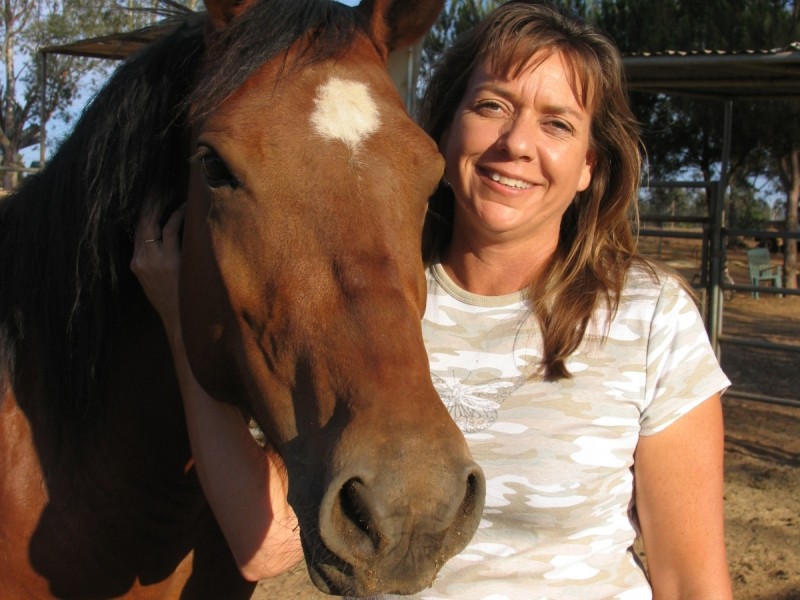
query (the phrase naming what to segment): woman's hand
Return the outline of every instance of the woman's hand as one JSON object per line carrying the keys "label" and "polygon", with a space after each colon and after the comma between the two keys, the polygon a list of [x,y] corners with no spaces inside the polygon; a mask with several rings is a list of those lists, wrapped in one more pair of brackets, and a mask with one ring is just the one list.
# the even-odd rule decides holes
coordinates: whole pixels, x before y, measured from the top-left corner
{"label": "woman's hand", "polygon": [[171,215],[161,231],[159,225],[160,213],[154,208],[143,212],[136,229],[134,251],[130,267],[140,282],[148,299],[158,313],[170,338],[180,332],[178,293],[178,286],[180,266],[180,250],[179,231],[185,215],[185,203]]}

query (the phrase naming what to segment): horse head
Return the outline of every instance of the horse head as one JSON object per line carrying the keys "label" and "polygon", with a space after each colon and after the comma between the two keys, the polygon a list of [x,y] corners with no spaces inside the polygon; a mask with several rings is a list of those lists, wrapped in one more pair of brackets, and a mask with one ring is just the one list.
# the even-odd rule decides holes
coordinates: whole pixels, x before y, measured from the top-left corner
{"label": "horse head", "polygon": [[[442,0],[364,0],[357,9],[334,3],[306,2],[305,23],[314,4],[323,16],[277,54],[210,101],[193,100],[191,165],[180,284],[181,317],[189,361],[201,385],[216,399],[238,405],[257,420],[270,444],[282,457],[288,470],[290,502],[298,517],[309,571],[318,588],[338,594],[413,593],[429,585],[442,563],[463,548],[477,527],[483,504],[484,477],[432,386],[420,325],[426,297],[420,248],[421,228],[429,196],[442,175],[443,164],[435,145],[409,117],[385,68],[388,54],[421,38],[440,12]],[[228,77],[232,48],[261,10],[280,21],[296,2],[207,0],[208,77]]]}

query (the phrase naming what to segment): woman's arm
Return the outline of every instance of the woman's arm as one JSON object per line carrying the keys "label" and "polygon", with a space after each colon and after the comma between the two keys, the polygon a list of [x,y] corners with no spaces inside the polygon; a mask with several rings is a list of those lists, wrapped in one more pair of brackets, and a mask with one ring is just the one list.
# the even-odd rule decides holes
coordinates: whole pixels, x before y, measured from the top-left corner
{"label": "woman's arm", "polygon": [[287,484],[280,459],[263,451],[253,439],[246,424],[237,408],[215,401],[200,387],[191,370],[183,342],[178,311],[178,276],[180,259],[178,233],[185,210],[179,209],[171,217],[159,235],[157,214],[145,214],[138,225],[131,268],[139,279],[148,298],[160,315],[168,336],[185,409],[187,425],[194,460],[200,482],[243,576],[253,581],[276,575],[295,565],[302,557],[296,517],[286,501]]}
{"label": "woman's arm", "polygon": [[635,454],[634,473],[636,505],[642,532],[650,578],[655,600],[730,600],[732,596],[725,549],[723,503],[723,462],[724,448],[723,423],[720,397],[717,393],[659,433],[641,437]]}

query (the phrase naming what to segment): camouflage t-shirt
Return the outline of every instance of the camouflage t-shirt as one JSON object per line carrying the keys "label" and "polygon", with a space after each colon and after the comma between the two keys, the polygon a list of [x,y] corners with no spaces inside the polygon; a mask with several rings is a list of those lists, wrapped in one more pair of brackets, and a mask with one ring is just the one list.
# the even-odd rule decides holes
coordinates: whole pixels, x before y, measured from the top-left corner
{"label": "camouflage t-shirt", "polygon": [[550,384],[531,376],[540,359],[541,338],[537,324],[531,319],[522,293],[493,297],[476,296],[457,287],[438,264],[428,272],[428,301],[422,327],[435,386],[448,410],[466,436],[475,460],[482,466],[487,480],[487,497],[481,526],[466,549],[446,564],[430,589],[415,596],[421,599],[483,600],[590,599],[648,599],[653,597],[644,572],[630,549],[637,534],[633,495],[633,455],[639,436],[655,434],[729,384],[713,353],[700,316],[690,296],[669,275],[661,274],[658,281],[638,268],[630,273],[618,310],[603,341],[605,313],[588,330],[582,345],[566,362],[572,378]]}

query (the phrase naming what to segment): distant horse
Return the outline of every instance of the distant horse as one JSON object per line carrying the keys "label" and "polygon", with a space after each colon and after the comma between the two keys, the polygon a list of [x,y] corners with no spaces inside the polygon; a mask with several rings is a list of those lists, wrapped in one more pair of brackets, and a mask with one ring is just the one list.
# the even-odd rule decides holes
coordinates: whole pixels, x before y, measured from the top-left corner
{"label": "distant horse", "polygon": [[309,573],[321,590],[344,594],[412,593],[428,585],[444,561],[464,547],[477,526],[483,502],[483,476],[431,385],[420,325],[425,293],[419,243],[426,200],[443,170],[434,144],[408,117],[384,67],[389,52],[418,40],[436,18],[442,0],[364,0],[357,9],[322,0],[206,0],[207,15],[185,14],[175,32],[122,65],[47,166],[0,206],[0,598],[34,600],[44,598],[249,598],[254,584],[241,579],[193,471],[177,383],[162,326],[128,268],[136,222],[148,201],[167,211],[188,200],[183,237],[180,310],[189,359],[200,382],[216,399],[236,405],[255,418],[288,467],[290,502],[298,516]]}

